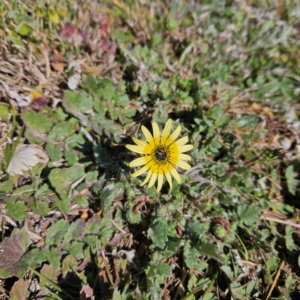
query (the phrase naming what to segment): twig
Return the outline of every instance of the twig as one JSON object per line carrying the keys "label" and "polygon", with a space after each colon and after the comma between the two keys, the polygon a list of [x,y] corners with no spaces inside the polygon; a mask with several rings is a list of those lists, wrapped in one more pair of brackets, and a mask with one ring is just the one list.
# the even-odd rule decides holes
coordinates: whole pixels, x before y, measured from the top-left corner
{"label": "twig", "polygon": [[114,285],[113,279],[110,273],[110,268],[108,264],[108,259],[107,259],[103,250],[102,248],[101,253],[103,260],[105,270],[109,281],[112,287],[114,286]]}
{"label": "twig", "polygon": [[260,217],[262,220],[271,221],[286,225],[289,225],[293,227],[300,228],[300,224],[298,224],[290,220],[282,220],[277,218],[264,216],[265,215],[261,215],[261,217]]}
{"label": "twig", "polygon": [[257,172],[258,172],[262,174],[272,183],[280,190],[282,190],[282,188],[276,181],[266,174],[261,170],[258,168],[254,166],[250,167]]}
{"label": "twig", "polygon": [[273,282],[269,291],[265,299],[266,300],[268,300],[272,293],[276,285],[280,275],[282,269],[285,263],[284,261],[284,259],[281,263],[279,268],[277,272]]}
{"label": "twig", "polygon": [[121,232],[124,234],[127,234],[127,232],[122,229],[112,218],[111,221],[116,228]]}

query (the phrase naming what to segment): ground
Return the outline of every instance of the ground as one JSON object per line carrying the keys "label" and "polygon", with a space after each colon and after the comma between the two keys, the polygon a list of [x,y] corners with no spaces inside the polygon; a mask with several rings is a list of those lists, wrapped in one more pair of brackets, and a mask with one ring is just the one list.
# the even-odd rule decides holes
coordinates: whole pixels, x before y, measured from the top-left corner
{"label": "ground", "polygon": [[[3,1],[0,5],[0,54],[0,234],[0,299],[295,299],[299,299],[300,233],[299,211],[300,105],[300,6],[297,1],[221,1],[84,1],[76,3],[64,0],[28,1]],[[140,186],[148,172],[137,177],[129,176],[140,168],[131,168],[129,163],[142,155],[126,149],[125,144],[133,144],[132,137],[144,140],[142,125],[152,131],[152,122],[156,122],[162,131],[168,119],[172,120],[172,131],[181,126],[180,138],[186,136],[193,149],[187,153],[191,158],[189,171],[176,167],[182,181],[179,185],[174,178],[171,190],[166,179],[159,193],[154,187]]]}

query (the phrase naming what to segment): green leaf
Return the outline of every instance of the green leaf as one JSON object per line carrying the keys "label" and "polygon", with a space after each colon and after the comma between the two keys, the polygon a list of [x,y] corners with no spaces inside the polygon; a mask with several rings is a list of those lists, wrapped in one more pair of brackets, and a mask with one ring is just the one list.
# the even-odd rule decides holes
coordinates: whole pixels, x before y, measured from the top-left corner
{"label": "green leaf", "polygon": [[115,106],[111,106],[113,107],[109,107],[108,109],[110,117],[112,120],[117,120],[117,119],[119,115],[119,111],[116,110]]}
{"label": "green leaf", "polygon": [[135,117],[136,111],[137,113],[136,109],[123,109],[122,112],[124,115],[125,116],[129,118],[133,117],[134,115]]}
{"label": "green leaf", "polygon": [[123,300],[123,298],[120,291],[116,289],[115,289],[113,293],[113,295],[112,300]]}
{"label": "green leaf", "polygon": [[294,243],[293,237],[293,233],[294,233],[293,227],[292,227],[289,225],[288,224],[285,228],[285,243],[288,250],[292,251],[297,249],[297,248]]}
{"label": "green leaf", "polygon": [[102,245],[101,241],[98,236],[94,235],[89,235],[91,236],[86,236],[84,240],[85,243],[89,245],[92,250],[100,249]]}
{"label": "green leaf", "polygon": [[65,141],[66,144],[70,147],[76,148],[74,147],[82,148],[86,142],[86,141],[82,134],[73,134],[72,136],[68,137]]}
{"label": "green leaf", "polygon": [[240,166],[242,167],[237,167],[236,170],[237,174],[238,174],[242,176],[244,180],[247,180],[250,174],[251,169],[246,167],[244,167]]}
{"label": "green leaf", "polygon": [[295,172],[294,171],[294,166],[292,165],[288,167],[285,172],[285,176],[287,181],[287,186],[290,193],[295,196],[296,194],[296,190],[298,182],[295,178],[299,175]]}
{"label": "green leaf", "polygon": [[66,111],[76,116],[81,116],[81,114],[87,113],[91,111],[93,107],[93,99],[89,94],[82,90],[78,91],[66,91],[63,101],[63,106],[65,107]]}
{"label": "green leaf", "polygon": [[45,141],[39,136],[43,136],[44,133],[49,132],[53,125],[52,121],[51,120],[47,114],[50,113],[48,110],[42,111],[38,114],[33,111],[29,110],[25,110],[23,114],[22,113],[22,118],[26,125],[26,129],[25,133],[26,137],[30,140],[31,143],[41,143]]}
{"label": "green leaf", "polygon": [[34,248],[30,250],[30,252],[29,259],[28,259],[30,267],[34,267],[39,266],[46,260],[45,253],[43,251],[36,248]]}
{"label": "green leaf", "polygon": [[100,119],[104,117],[106,113],[107,109],[107,106],[104,102],[99,100],[100,101],[95,101],[94,108],[97,113],[98,113],[97,115],[97,119]]}
{"label": "green leaf", "polygon": [[210,292],[206,294],[205,294],[203,298],[200,300],[217,300],[217,297],[213,294],[215,293]]}
{"label": "green leaf", "polygon": [[46,216],[48,214],[49,210],[48,203],[46,202],[40,201],[36,200],[38,201],[31,201],[28,203],[30,208],[31,208],[34,213],[39,215],[42,216]]}
{"label": "green leaf", "polygon": [[12,33],[12,34],[7,36],[7,41],[12,43],[15,46],[13,47],[20,48],[24,48],[25,46],[21,39],[18,37],[16,33]]}
{"label": "green leaf", "polygon": [[84,231],[85,235],[86,236],[91,234],[95,234],[99,232],[101,223],[101,219],[99,215],[97,214],[94,215],[94,216],[87,221],[86,226]]}
{"label": "green leaf", "polygon": [[88,199],[84,196],[80,197],[78,197],[74,198],[74,201],[82,207],[85,208],[87,208],[89,205]]}
{"label": "green leaf", "polygon": [[83,250],[86,245],[85,243],[76,241],[73,241],[68,249],[68,252],[76,258],[78,259],[82,259],[84,258],[84,254]]}
{"label": "green leaf", "polygon": [[266,264],[267,268],[271,274],[275,272],[279,266],[280,259],[277,257],[273,257],[269,259]]}
{"label": "green leaf", "polygon": [[101,202],[101,210],[104,212],[110,210],[112,204],[115,198],[116,198],[122,194],[124,190],[123,184],[119,182],[120,183],[115,184],[114,182],[109,182],[104,188],[99,197]]}
{"label": "green leaf", "polygon": [[159,249],[164,249],[167,241],[168,241],[167,232],[168,225],[167,224],[166,220],[162,218],[157,218],[153,223],[151,227],[151,228],[148,229],[148,235],[152,240],[154,247],[161,248]]}
{"label": "green leaf", "polygon": [[293,273],[290,273],[287,277],[285,281],[285,286],[287,290],[287,294],[289,294],[293,292],[295,290],[298,279],[297,275]]}
{"label": "green leaf", "polygon": [[64,155],[67,161],[68,165],[72,166],[73,165],[78,162],[79,157],[78,156],[77,152],[76,151],[72,149],[69,149],[64,151]]}
{"label": "green leaf", "polygon": [[[110,218],[107,218],[107,217],[103,219],[101,223],[101,227],[102,227],[99,233],[99,234],[101,237],[102,244],[108,244],[108,241],[112,236],[114,232],[115,228],[111,226],[111,222]],[[106,219],[106,223],[105,221]]]}
{"label": "green leaf", "polygon": [[62,107],[58,106],[60,107],[56,107],[54,114],[54,117],[58,119],[59,121],[63,121],[66,120],[69,115],[65,113],[65,112]]}
{"label": "green leaf", "polygon": [[55,169],[52,170],[49,175],[49,179],[52,185],[61,198],[62,199],[67,198],[68,196],[69,191],[71,187],[71,184],[78,180],[84,176],[84,167],[82,166],[73,166],[69,168]]}
{"label": "green leaf", "polygon": [[46,184],[44,184],[37,189],[34,194],[34,198],[38,199],[40,197],[47,197],[54,192],[51,189],[50,191],[49,185],[45,183]]}
{"label": "green leaf", "polygon": [[33,194],[34,190],[33,191],[32,185],[24,185],[24,186],[14,189],[12,193],[12,196],[18,196],[24,198],[29,197]]}
{"label": "green leaf", "polygon": [[225,273],[230,280],[233,280],[234,279],[234,275],[232,270],[230,266],[224,265],[222,267],[221,265],[221,270]]}
{"label": "green leaf", "polygon": [[99,81],[98,77],[92,76],[93,75],[89,75],[85,77],[82,83],[82,87],[88,90],[88,92],[97,93],[97,89],[98,87]]}
{"label": "green leaf", "polygon": [[52,247],[57,245],[61,243],[61,241],[65,236],[68,231],[69,227],[65,220],[61,219],[55,223],[48,229],[47,234],[45,241],[45,247]]}
{"label": "green leaf", "polygon": [[223,256],[218,253],[217,246],[216,246],[213,244],[203,241],[199,244],[199,251],[202,255],[206,255],[218,261],[223,264],[225,263],[225,260]]}
{"label": "green leaf", "polygon": [[149,90],[149,88],[147,84],[145,83],[141,86],[140,93],[140,94],[142,97],[147,95]]}
{"label": "green leaf", "polygon": [[62,266],[62,274],[65,278],[66,274],[75,270],[77,265],[76,260],[72,255],[68,255],[63,259]]}
{"label": "green leaf", "polygon": [[207,222],[200,223],[198,220],[188,220],[186,223],[186,229],[185,227],[186,232],[190,237],[191,239],[196,241],[201,240],[204,235],[209,229],[209,223]]}
{"label": "green leaf", "polygon": [[53,140],[58,142],[73,134],[74,131],[69,124],[65,122],[62,122],[57,124],[51,129],[50,133],[49,131],[48,139]]}
{"label": "green leaf", "polygon": [[49,157],[51,161],[57,161],[61,159],[63,154],[61,149],[59,145],[51,143],[47,143],[45,149],[46,150]]}
{"label": "green leaf", "polygon": [[27,126],[41,133],[42,134],[48,132],[49,132],[53,125],[53,123],[49,118],[48,116],[41,113],[37,114],[36,112],[29,110],[25,110],[22,115],[22,117]]}
{"label": "green leaf", "polygon": [[54,269],[59,270],[61,266],[61,256],[57,248],[52,248],[49,250],[45,251],[45,255],[46,259],[54,268]]}
{"label": "green leaf", "polygon": [[242,299],[246,292],[244,288],[242,288],[240,283],[236,282],[232,282],[230,285],[230,289],[232,294],[239,299]]}
{"label": "green leaf", "polygon": [[0,105],[0,117],[4,122],[8,123],[11,118],[12,113],[14,115],[16,114],[16,110],[12,109],[12,106],[10,104],[1,102]]}
{"label": "green leaf", "polygon": [[[75,240],[78,238],[79,234],[83,229],[85,226],[85,221],[82,219],[78,219],[70,225],[67,231],[64,235],[63,245],[65,246],[69,246],[71,241]],[[66,247],[65,249],[67,249]]]}
{"label": "green leaf", "polygon": [[172,275],[172,267],[164,263],[159,263],[157,266],[157,271],[158,275],[165,277],[171,277]]}
{"label": "green leaf", "polygon": [[247,284],[246,293],[248,297],[248,298],[252,298],[249,296],[253,296],[253,294],[257,292],[259,287],[259,285],[258,281],[254,280],[252,280]]}
{"label": "green leaf", "polygon": [[139,211],[136,213],[131,209],[129,209],[126,213],[126,217],[127,221],[131,224],[137,224],[141,222],[141,213]]}
{"label": "green leaf", "polygon": [[251,205],[242,205],[238,207],[238,214],[241,221],[242,222],[246,225],[250,225],[258,221],[260,217],[260,215],[261,209],[253,204],[249,204]]}
{"label": "green leaf", "polygon": [[98,91],[98,95],[102,96],[105,100],[111,100],[115,93],[115,88],[112,81],[111,80],[106,78],[100,83]]}
{"label": "green leaf", "polygon": [[220,118],[223,113],[223,109],[221,105],[219,104],[218,104],[214,106],[209,110],[208,114],[212,119],[216,120],[220,119]]}
{"label": "green leaf", "polygon": [[275,212],[279,211],[280,213],[288,215],[294,213],[294,207],[285,203],[279,202],[272,202],[274,203],[270,203],[270,208]]}
{"label": "green leaf", "polygon": [[26,23],[23,22],[19,24],[16,28],[16,30],[20,35],[25,36],[29,35],[33,30],[33,28]]}
{"label": "green leaf", "polygon": [[122,106],[124,107],[128,105],[129,103],[129,97],[126,95],[121,96],[118,100],[117,103],[118,106]]}
{"label": "green leaf", "polygon": [[5,196],[6,193],[10,191],[13,187],[13,181],[11,180],[7,180],[3,182],[0,182],[0,199]]}
{"label": "green leaf", "polygon": [[195,274],[191,274],[188,281],[188,290],[191,291],[194,289],[198,280],[198,279]]}
{"label": "green leaf", "polygon": [[255,127],[258,123],[259,119],[258,115],[253,114],[251,115],[246,115],[240,118],[235,121],[237,126],[241,128],[241,127],[250,126]]}
{"label": "green leaf", "polygon": [[57,199],[53,201],[54,205],[58,207],[64,214],[68,214],[70,210],[70,202],[68,198],[65,198],[61,199]]}
{"label": "green leaf", "polygon": [[224,127],[228,125],[232,119],[233,118],[229,115],[224,115],[222,116],[215,121],[215,125],[218,127]]}
{"label": "green leaf", "polygon": [[165,276],[166,277],[171,277],[172,275],[172,268],[168,265],[164,263],[154,263],[148,267],[146,271],[147,279],[150,284],[151,282],[151,285],[156,286],[164,283]]}
{"label": "green leaf", "polygon": [[24,220],[27,214],[27,210],[25,205],[22,201],[18,200],[6,200],[5,202],[7,207],[8,213],[8,215],[12,217],[14,219],[19,221]]}
{"label": "green leaf", "polygon": [[186,264],[188,268],[193,269],[195,269],[201,272],[202,271],[204,271],[208,266],[209,265],[200,258],[201,254],[200,253],[196,247],[191,247],[191,245],[189,241],[187,241],[184,247],[183,257],[184,257],[185,264]]}

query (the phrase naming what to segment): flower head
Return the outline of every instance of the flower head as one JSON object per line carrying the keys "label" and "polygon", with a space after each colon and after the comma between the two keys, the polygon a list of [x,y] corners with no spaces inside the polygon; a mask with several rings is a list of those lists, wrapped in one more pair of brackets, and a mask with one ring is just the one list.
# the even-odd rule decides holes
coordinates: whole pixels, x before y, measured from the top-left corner
{"label": "flower head", "polygon": [[134,137],[131,137],[136,145],[126,145],[127,148],[132,151],[138,153],[143,154],[143,156],[130,162],[129,166],[132,167],[144,166],[130,176],[137,177],[143,173],[148,172],[147,176],[141,185],[148,183],[148,188],[152,187],[155,183],[157,179],[158,182],[157,187],[157,192],[161,191],[164,175],[172,189],[172,181],[171,174],[180,185],[181,179],[175,167],[176,166],[187,170],[192,167],[184,161],[191,161],[190,155],[182,154],[194,148],[191,144],[186,145],[188,141],[188,137],[183,137],[176,141],[181,131],[181,127],[179,124],[174,132],[170,135],[173,120],[169,119],[166,124],[161,137],[160,134],[159,128],[156,122],[152,122],[153,136],[146,127],[142,126],[142,130],[147,142],[138,139]]}

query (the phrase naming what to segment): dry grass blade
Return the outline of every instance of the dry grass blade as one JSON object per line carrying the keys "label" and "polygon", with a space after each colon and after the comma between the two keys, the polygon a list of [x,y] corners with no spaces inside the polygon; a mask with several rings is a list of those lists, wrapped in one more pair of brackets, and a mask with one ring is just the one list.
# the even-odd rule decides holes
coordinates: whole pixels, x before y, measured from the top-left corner
{"label": "dry grass blade", "polygon": [[285,264],[285,263],[283,260],[280,265],[278,270],[277,271],[276,275],[271,286],[265,299],[266,300],[268,300],[270,298],[273,291],[277,284],[279,277],[281,273],[281,271],[283,268]]}

